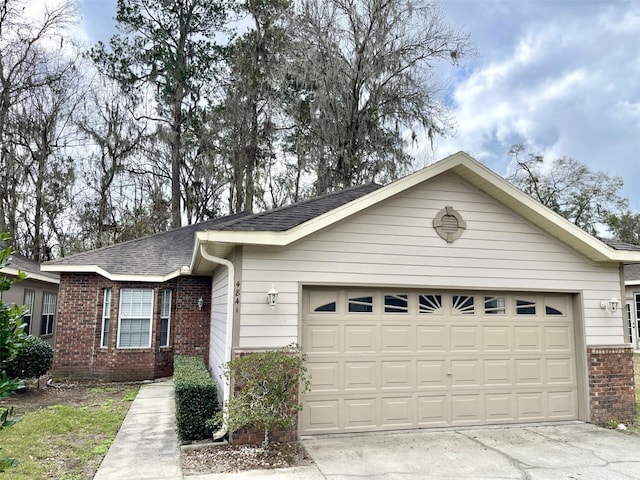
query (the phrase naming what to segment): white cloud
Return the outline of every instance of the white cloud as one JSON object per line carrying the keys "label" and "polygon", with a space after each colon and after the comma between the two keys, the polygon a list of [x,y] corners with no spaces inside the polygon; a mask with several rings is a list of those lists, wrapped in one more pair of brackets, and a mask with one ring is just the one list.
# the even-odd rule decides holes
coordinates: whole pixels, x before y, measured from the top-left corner
{"label": "white cloud", "polygon": [[480,55],[469,64],[466,77],[456,79],[451,98],[458,127],[455,137],[437,141],[436,158],[462,149],[477,157],[500,174],[505,174],[509,164],[508,149],[513,143],[525,143],[534,151],[552,157],[564,155],[575,157],[592,168],[627,177],[627,186],[623,193],[630,198],[634,209],[640,209],[640,194],[633,184],[640,175],[640,43],[640,4],[614,1],[582,2],[506,2],[494,1],[472,2],[452,1],[444,4],[450,23],[468,29]]}

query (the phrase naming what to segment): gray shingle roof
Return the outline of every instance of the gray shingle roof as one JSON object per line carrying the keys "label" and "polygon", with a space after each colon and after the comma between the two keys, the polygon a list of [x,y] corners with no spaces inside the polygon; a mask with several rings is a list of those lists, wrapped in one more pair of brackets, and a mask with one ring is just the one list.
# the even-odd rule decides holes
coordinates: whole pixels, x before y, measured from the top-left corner
{"label": "gray shingle roof", "polygon": [[7,268],[18,270],[22,271],[28,274],[38,274],[42,276],[50,278],[53,280],[58,280],[60,275],[50,272],[43,272],[40,268],[40,264],[36,261],[28,258],[20,254],[15,253],[11,255],[11,262]]}
{"label": "gray shingle roof", "polygon": [[616,250],[627,251],[640,251],[640,246],[621,241],[617,239],[611,238],[602,238],[598,237],[598,239]]}
{"label": "gray shingle roof", "polygon": [[46,265],[77,266],[97,266],[114,275],[166,275],[178,270],[183,266],[189,266],[196,232],[211,230],[242,231],[286,231],[380,188],[377,184],[367,184],[261,213],[254,214],[244,213],[219,218],[95,250],[81,253],[49,262]]}
{"label": "gray shingle roof", "polygon": [[375,184],[367,184],[332,193],[268,211],[241,218],[233,222],[226,223],[218,228],[218,230],[240,231],[286,231],[330,211],[376,190],[382,186]]}

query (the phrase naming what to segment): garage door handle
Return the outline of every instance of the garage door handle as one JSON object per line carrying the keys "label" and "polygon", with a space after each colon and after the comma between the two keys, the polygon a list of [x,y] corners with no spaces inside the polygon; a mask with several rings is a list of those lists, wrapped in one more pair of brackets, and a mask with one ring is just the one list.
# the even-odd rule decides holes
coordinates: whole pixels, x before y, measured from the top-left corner
{"label": "garage door handle", "polygon": [[452,375],[451,372],[446,372],[448,373],[445,375],[450,376]]}

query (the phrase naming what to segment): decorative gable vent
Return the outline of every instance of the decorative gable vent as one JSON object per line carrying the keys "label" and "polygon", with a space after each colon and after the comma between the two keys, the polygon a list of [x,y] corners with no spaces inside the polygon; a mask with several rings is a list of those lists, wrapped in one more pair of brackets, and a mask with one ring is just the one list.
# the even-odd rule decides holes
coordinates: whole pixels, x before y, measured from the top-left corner
{"label": "decorative gable vent", "polygon": [[433,226],[439,236],[449,243],[451,243],[460,237],[466,228],[466,223],[455,209],[451,206],[447,206],[437,214],[433,221]]}

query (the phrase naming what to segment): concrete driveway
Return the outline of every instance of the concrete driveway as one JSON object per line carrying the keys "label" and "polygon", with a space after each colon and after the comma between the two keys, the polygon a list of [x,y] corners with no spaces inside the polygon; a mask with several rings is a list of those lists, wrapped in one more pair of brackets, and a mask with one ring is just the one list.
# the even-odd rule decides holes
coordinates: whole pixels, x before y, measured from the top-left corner
{"label": "concrete driveway", "polygon": [[640,479],[640,435],[611,430],[578,422],[537,425],[413,431],[402,433],[340,435],[302,439],[315,465],[271,470],[259,470],[229,474],[187,476],[184,480],[360,480],[364,479],[405,480],[423,479],[444,480],[482,480],[486,479],[551,480],[567,479],[580,480],[619,480]]}
{"label": "concrete driveway", "polygon": [[640,479],[640,436],[581,423],[499,428],[470,428],[442,431],[428,431],[386,434],[337,436],[304,440],[304,444],[322,476],[318,477],[332,480],[377,479],[512,479],[576,479],[585,480],[624,479]]}

